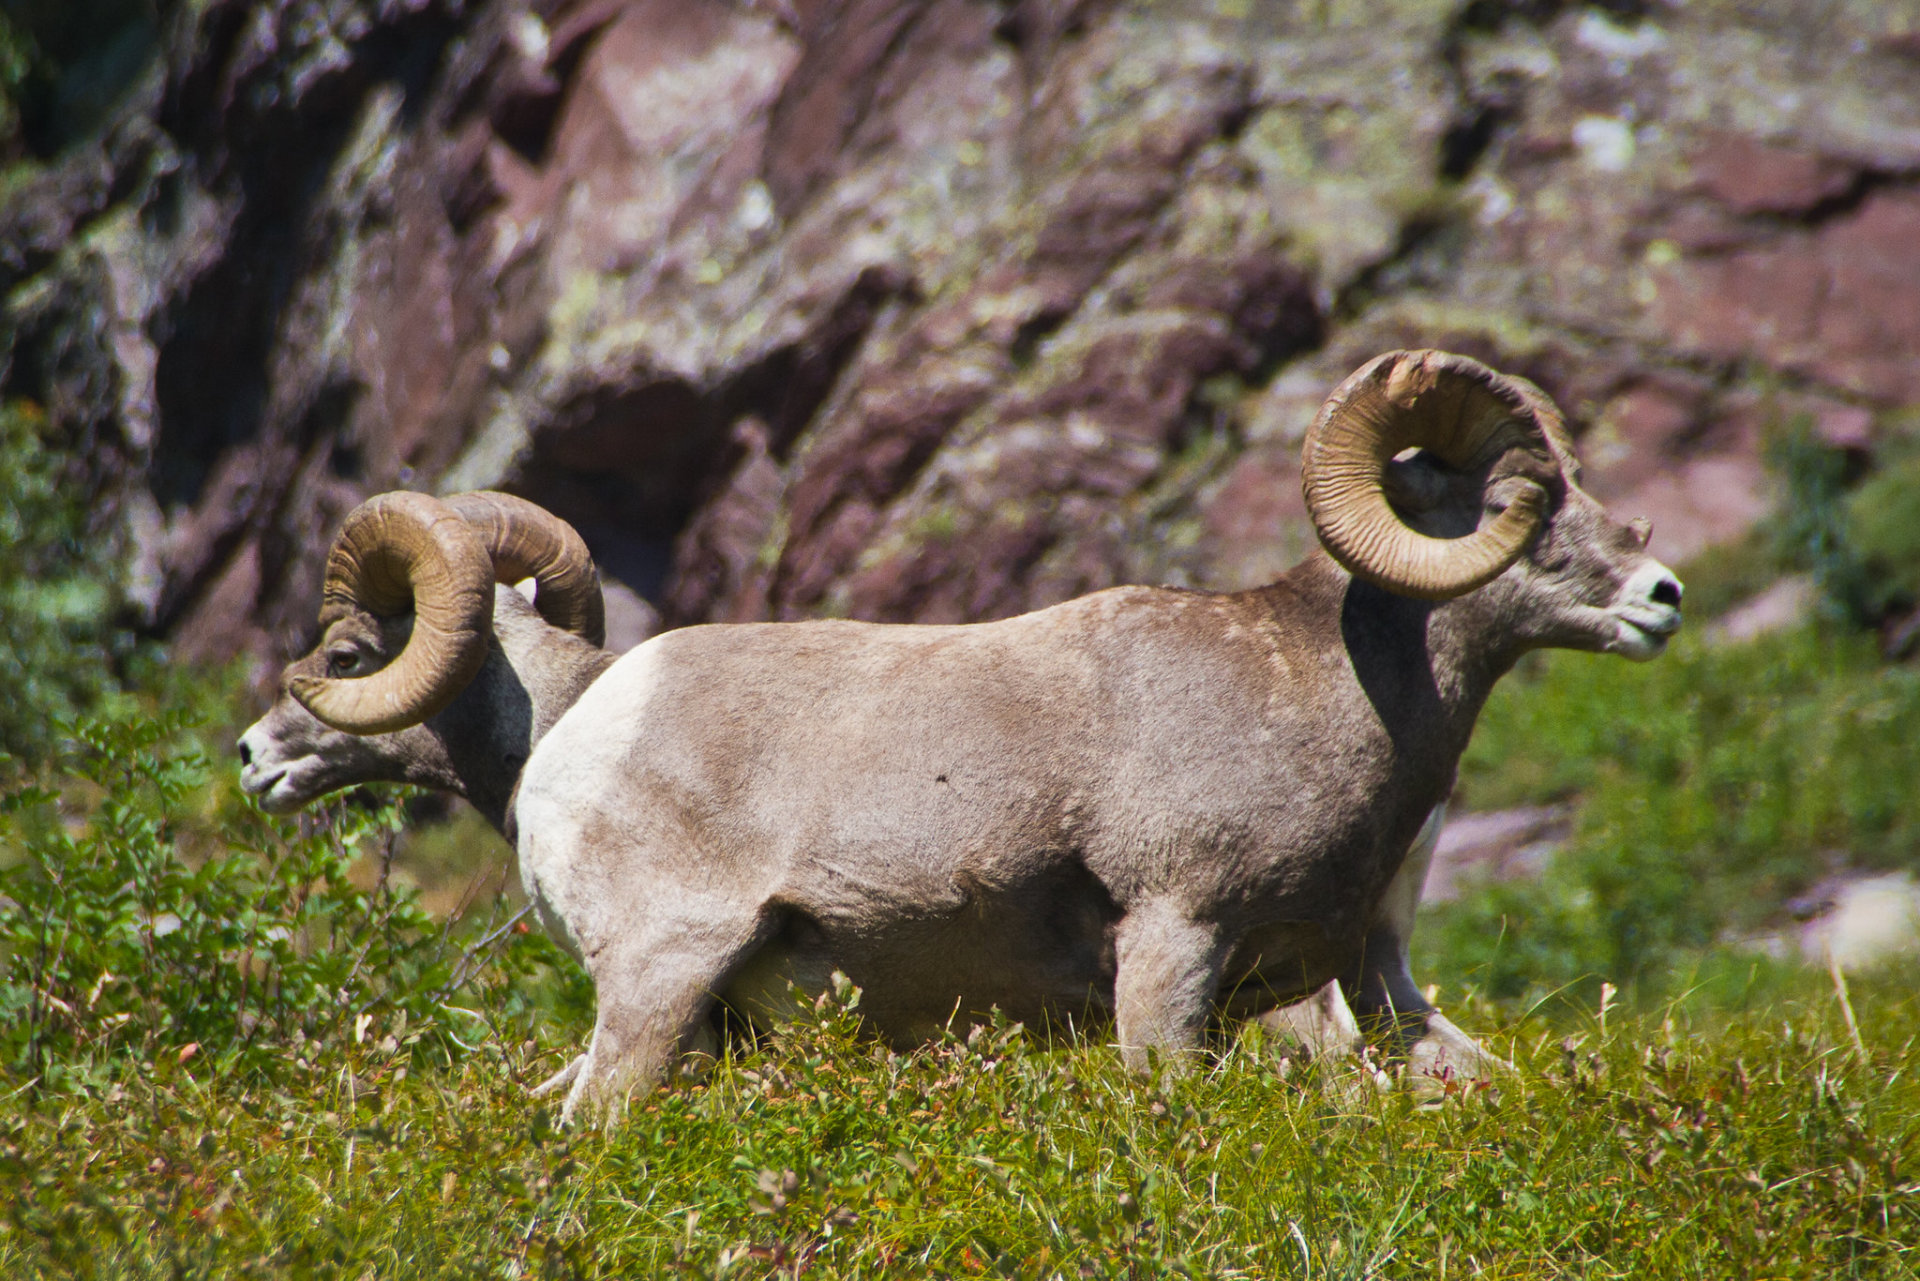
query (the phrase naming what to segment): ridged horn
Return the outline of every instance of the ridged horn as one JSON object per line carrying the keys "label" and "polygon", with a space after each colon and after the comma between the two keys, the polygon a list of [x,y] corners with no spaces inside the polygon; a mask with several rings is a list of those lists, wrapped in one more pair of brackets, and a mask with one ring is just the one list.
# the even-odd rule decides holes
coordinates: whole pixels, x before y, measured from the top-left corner
{"label": "ridged horn", "polygon": [[529,501],[497,491],[475,491],[444,498],[445,505],[465,519],[479,536],[492,561],[496,582],[513,584],[531,576],[537,583],[535,607],[547,621],[584,639],[597,647],[605,644],[604,601],[596,568],[586,544],[569,524]]}
{"label": "ridged horn", "polygon": [[288,691],[320,720],[342,731],[363,735],[386,733],[420,723],[442,710],[477,674],[487,657],[492,615],[494,574],[485,546],[468,522],[440,501],[420,493],[391,492],[370,499],[348,514],[329,554],[320,619],[322,629],[354,610],[385,618],[413,612],[413,634],[401,654],[380,671],[363,678],[300,676],[289,682]]}
{"label": "ridged horn", "polygon": [[1383,484],[1386,467],[1401,451],[1420,447],[1454,467],[1467,468],[1511,447],[1525,447],[1549,467],[1558,467],[1549,439],[1564,439],[1565,429],[1550,398],[1526,380],[1503,375],[1468,357],[1428,350],[1382,353],[1347,378],[1328,398],[1306,435],[1302,473],[1304,499],[1325,548],[1350,573],[1398,594],[1441,601],[1475,590],[1503,573],[1530,545],[1544,518],[1548,496],[1539,485],[1527,485],[1493,522],[1462,539],[1431,538],[1406,526],[1389,506]]}

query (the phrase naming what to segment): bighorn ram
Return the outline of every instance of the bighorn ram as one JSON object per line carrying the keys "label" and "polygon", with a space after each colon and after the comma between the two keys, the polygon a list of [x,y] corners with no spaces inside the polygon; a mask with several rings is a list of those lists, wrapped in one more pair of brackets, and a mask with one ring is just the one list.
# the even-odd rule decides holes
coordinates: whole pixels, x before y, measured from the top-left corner
{"label": "bighorn ram", "polygon": [[[1336,389],[1308,432],[1303,472],[1307,504],[1326,548],[1263,589],[1227,594],[1123,586],[997,623],[895,627],[846,621],[695,627],[660,635],[612,664],[594,648],[592,571],[570,530],[542,512],[497,497],[384,495],[350,517],[331,558],[320,647],[288,669],[283,698],[242,740],[243,786],[277,809],[362,778],[403,778],[464,790],[517,843],[523,880],[549,929],[582,957],[598,986],[598,1021],[588,1050],[552,1083],[573,1082],[566,1110],[655,1081],[704,1026],[716,998],[753,1017],[844,972],[865,989],[863,1013],[880,1034],[903,1041],[996,1006],[1028,1022],[1111,1015],[1126,1063],[1194,1048],[1212,1015],[1269,1018],[1335,979],[1418,1051],[1479,1071],[1488,1061],[1422,998],[1406,969],[1406,946],[1432,832],[1478,712],[1495,682],[1530,648],[1558,646],[1652,658],[1680,624],[1680,583],[1645,551],[1646,525],[1616,523],[1584,491],[1562,417],[1539,389],[1459,356],[1419,350],[1378,356]],[[533,573],[545,617],[587,638],[566,637],[493,582]]]}

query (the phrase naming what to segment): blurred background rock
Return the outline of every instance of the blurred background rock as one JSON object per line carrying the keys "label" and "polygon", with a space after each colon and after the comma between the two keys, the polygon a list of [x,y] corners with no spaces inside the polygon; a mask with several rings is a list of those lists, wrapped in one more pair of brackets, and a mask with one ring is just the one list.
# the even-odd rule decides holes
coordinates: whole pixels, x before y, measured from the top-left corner
{"label": "blurred background rock", "polygon": [[[1124,581],[1234,588],[1265,581],[1311,549],[1296,477],[1298,438],[1326,390],[1368,355],[1398,344],[1458,349],[1539,381],[1573,416],[1593,492],[1624,515],[1644,514],[1723,645],[1806,624],[1873,633],[1888,660],[1920,643],[1920,10],[1917,0],[1451,0],[187,0],[6,0],[0,32],[0,386],[18,475],[6,621],[21,671],[48,645],[124,666],[133,635],[194,663],[241,661],[258,682],[311,641],[322,558],[338,518],[371,492],[504,487],[548,506],[580,528],[608,577],[617,645],[684,623],[835,615],[935,622],[999,617]],[[9,746],[27,751],[45,708],[84,704],[88,682],[42,680],[46,694],[15,698]],[[1465,800],[1560,807],[1587,793],[1572,785],[1485,785]],[[1772,902],[1836,873],[1809,849]]]}

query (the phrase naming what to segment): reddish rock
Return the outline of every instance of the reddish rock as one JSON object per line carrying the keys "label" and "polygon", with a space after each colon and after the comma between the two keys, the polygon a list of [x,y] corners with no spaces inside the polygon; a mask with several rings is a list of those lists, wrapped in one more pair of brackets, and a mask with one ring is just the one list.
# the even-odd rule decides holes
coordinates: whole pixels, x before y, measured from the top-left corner
{"label": "reddish rock", "polygon": [[1766,516],[1772,507],[1773,490],[1759,459],[1749,453],[1712,455],[1681,460],[1649,476],[1631,489],[1608,497],[1608,508],[1622,518],[1646,517],[1652,524],[1651,552],[1671,564],[1680,565],[1709,547],[1739,538]]}
{"label": "reddish rock", "polygon": [[1437,842],[1422,893],[1423,901],[1446,902],[1486,883],[1528,878],[1537,875],[1572,834],[1574,813],[1570,806],[1556,805],[1450,815]]}
{"label": "reddish rock", "polygon": [[1825,156],[1790,147],[1770,145],[1748,135],[1718,133],[1705,138],[1691,162],[1700,189],[1738,214],[1804,214],[1847,193],[1860,175],[1856,167]]}
{"label": "reddish rock", "polygon": [[1297,448],[1282,446],[1251,449],[1240,457],[1217,488],[1202,502],[1201,519],[1210,557],[1219,567],[1219,586],[1244,589],[1270,582],[1313,549],[1301,484]]}
{"label": "reddish rock", "polygon": [[850,412],[802,459],[789,496],[789,534],[783,574],[786,594],[802,600],[815,599],[827,580],[859,546],[847,537],[848,524],[839,521],[837,535],[821,539],[823,547],[804,551],[814,531],[837,519],[839,510],[851,504],[867,508],[891,498],[922,467],[957,424],[993,394],[1001,371],[992,362],[954,360],[917,362],[911,377],[903,371],[890,382],[876,379],[860,392]]}
{"label": "reddish rock", "polygon": [[[552,253],[561,272],[633,270],[659,250],[690,202],[731,207],[736,191],[715,191],[707,183],[709,166],[685,163],[689,158],[718,159],[743,140],[756,141],[800,51],[772,25],[716,0],[630,0],[599,34],[583,57],[560,119],[545,169],[567,181],[525,219],[554,222]],[[752,176],[750,169],[737,169],[740,184]]]}
{"label": "reddish rock", "polygon": [[1660,274],[1653,319],[1682,349],[1721,360],[1759,359],[1877,400],[1896,404],[1920,402],[1920,287],[1920,191],[1892,189],[1871,194],[1856,211],[1831,219],[1810,230],[1784,233],[1726,255],[1685,258]]}
{"label": "reddish rock", "polygon": [[1743,601],[1709,624],[1702,638],[1710,645],[1745,643],[1763,635],[1800,625],[1813,615],[1821,596],[1818,586],[1809,575],[1793,575],[1780,579],[1767,588]]}
{"label": "reddish rock", "polygon": [[[1864,451],[1880,417],[1920,399],[1920,115],[1910,64],[1856,9],[1789,0],[1764,31],[1737,6],[1669,6],[1618,24],[1577,6],[1521,6],[1490,30],[1425,6],[1385,6],[1360,28],[1275,6],[1118,6],[1102,0],[810,0],[755,6],[720,0],[217,0],[192,10],[115,125],[0,199],[7,394],[41,402],[109,502],[138,512],[154,627],[194,653],[300,646],[311,629],[326,541],[345,510],[381,488],[506,485],[578,523],[607,571],[676,623],[818,614],[955,619],[1014,612],[1109,583],[1147,578],[1221,587],[1264,582],[1313,547],[1298,500],[1297,437],[1325,389],[1384,347],[1440,345],[1535,379],[1569,410],[1596,494],[1656,520],[1655,548],[1674,559],[1740,533],[1771,501],[1757,451],[1771,426],[1804,411],[1830,444]],[[1745,59],[1785,24],[1822,22],[1831,37],[1804,60]]]}
{"label": "reddish rock", "polygon": [[262,568],[259,544],[251,540],[243,543],[211,581],[179,623],[172,637],[174,655],[185,663],[222,662],[237,653],[252,653],[269,661],[283,657],[274,653],[265,633],[247,621],[253,612],[262,587]]}
{"label": "reddish rock", "polygon": [[677,542],[664,615],[669,624],[690,621],[741,622],[763,620],[767,615],[767,597],[785,479],[770,455],[766,426],[750,418],[735,426],[734,443],[743,456],[723,488],[700,508]]}
{"label": "reddish rock", "polygon": [[1671,470],[1705,427],[1706,389],[1670,379],[1646,379],[1632,384],[1607,402],[1590,430],[1580,440],[1585,488],[1604,501],[1628,493],[1656,475]]}
{"label": "reddish rock", "polygon": [[1816,349],[1807,363],[1824,382],[1892,404],[1920,404],[1920,251],[1920,189],[1911,186],[1872,193],[1854,215],[1821,227],[1817,255],[1828,272],[1826,290],[1819,302]]}

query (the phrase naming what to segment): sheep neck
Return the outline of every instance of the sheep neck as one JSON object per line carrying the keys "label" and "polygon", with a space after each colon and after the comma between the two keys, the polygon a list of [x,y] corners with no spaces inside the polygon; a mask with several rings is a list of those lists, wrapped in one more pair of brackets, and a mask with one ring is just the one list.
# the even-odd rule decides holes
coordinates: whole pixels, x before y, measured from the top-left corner
{"label": "sheep neck", "polygon": [[1502,593],[1485,590],[1437,603],[1397,595],[1352,577],[1323,554],[1316,554],[1282,579],[1294,601],[1325,617],[1320,634],[1338,634],[1360,692],[1403,759],[1433,760],[1439,751],[1447,761],[1447,782],[1491,690],[1519,657]]}
{"label": "sheep neck", "polygon": [[442,784],[464,796],[498,830],[512,839],[509,816],[522,771],[535,746],[617,657],[555,628],[528,613],[496,613],[494,650],[478,677],[448,709],[430,723],[448,777]]}

